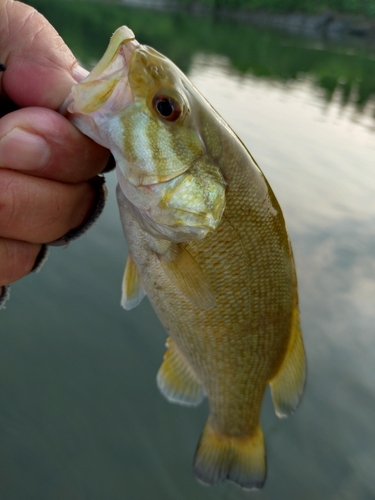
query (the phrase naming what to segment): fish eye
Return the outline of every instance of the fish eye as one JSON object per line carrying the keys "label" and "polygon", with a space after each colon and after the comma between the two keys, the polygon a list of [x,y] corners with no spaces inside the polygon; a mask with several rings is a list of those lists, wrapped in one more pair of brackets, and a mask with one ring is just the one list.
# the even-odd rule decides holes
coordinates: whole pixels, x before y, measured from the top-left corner
{"label": "fish eye", "polygon": [[181,116],[182,112],[182,107],[179,101],[173,96],[166,93],[159,93],[154,96],[152,103],[154,108],[161,117],[166,120],[172,122],[177,120]]}

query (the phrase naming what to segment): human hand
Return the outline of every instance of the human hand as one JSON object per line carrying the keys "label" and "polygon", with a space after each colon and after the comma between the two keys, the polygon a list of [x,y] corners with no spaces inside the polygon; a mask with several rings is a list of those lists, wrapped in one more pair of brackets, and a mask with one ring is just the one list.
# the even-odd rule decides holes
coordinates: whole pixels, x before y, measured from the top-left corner
{"label": "human hand", "polygon": [[[0,0],[0,63],[6,64],[6,70],[0,73],[0,116],[7,112],[0,120],[0,288],[21,278],[32,270],[44,243],[54,242],[70,231],[83,225],[92,213],[98,200],[98,183],[89,182],[106,167],[110,153],[79,132],[58,110],[75,82],[81,80],[86,73],[54,29],[45,18],[31,7],[14,0]],[[8,113],[9,106],[20,108]]]}

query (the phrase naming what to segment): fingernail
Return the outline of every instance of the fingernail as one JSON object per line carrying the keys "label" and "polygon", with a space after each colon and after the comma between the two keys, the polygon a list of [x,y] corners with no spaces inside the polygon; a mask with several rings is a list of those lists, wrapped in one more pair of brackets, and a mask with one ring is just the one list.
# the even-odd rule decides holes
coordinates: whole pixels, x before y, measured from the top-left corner
{"label": "fingernail", "polygon": [[43,137],[26,131],[20,128],[16,127],[0,139],[0,166],[11,169],[20,170],[38,170],[46,166],[51,156],[51,151],[50,147]]}
{"label": "fingernail", "polygon": [[78,65],[73,68],[72,75],[76,82],[78,82],[78,83],[84,79],[90,73],[86,69]]}

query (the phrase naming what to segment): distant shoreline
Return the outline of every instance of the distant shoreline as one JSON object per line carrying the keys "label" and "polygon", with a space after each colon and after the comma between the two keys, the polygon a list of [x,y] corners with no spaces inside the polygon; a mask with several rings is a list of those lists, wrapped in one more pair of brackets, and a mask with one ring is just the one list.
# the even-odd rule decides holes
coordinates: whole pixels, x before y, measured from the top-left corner
{"label": "distant shoreline", "polygon": [[295,33],[299,33],[312,36],[318,36],[335,39],[349,36],[364,39],[375,39],[375,18],[368,19],[364,17],[344,13],[326,12],[315,14],[309,14],[300,12],[288,13],[280,13],[270,12],[263,10],[238,10],[226,8],[222,8],[214,9],[204,4],[200,3],[182,4],[178,1],[164,0],[119,0],[122,5],[141,7],[158,10],[186,11],[199,16],[209,15],[253,24],[272,27]]}

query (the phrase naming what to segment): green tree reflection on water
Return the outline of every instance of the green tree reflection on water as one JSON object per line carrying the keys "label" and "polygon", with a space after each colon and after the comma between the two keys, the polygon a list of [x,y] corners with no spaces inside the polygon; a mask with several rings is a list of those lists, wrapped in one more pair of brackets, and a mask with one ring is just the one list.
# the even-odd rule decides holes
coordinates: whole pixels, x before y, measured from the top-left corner
{"label": "green tree reflection on water", "polygon": [[198,52],[221,55],[228,58],[232,67],[241,74],[251,74],[257,77],[286,82],[298,79],[302,75],[309,77],[317,87],[324,90],[324,98],[329,102],[335,92],[339,89],[343,106],[352,101],[360,111],[375,95],[375,50],[363,45],[354,47],[342,42],[338,42],[308,39],[209,17],[191,17],[187,12],[175,13],[160,12],[132,8],[117,4],[84,1],[56,0],[29,0],[28,3],[34,6],[49,19],[82,63],[90,68],[103,53],[108,43],[109,36],[120,24],[127,24],[133,29],[139,42],[152,46],[172,59],[184,72],[188,72],[193,56]]}

